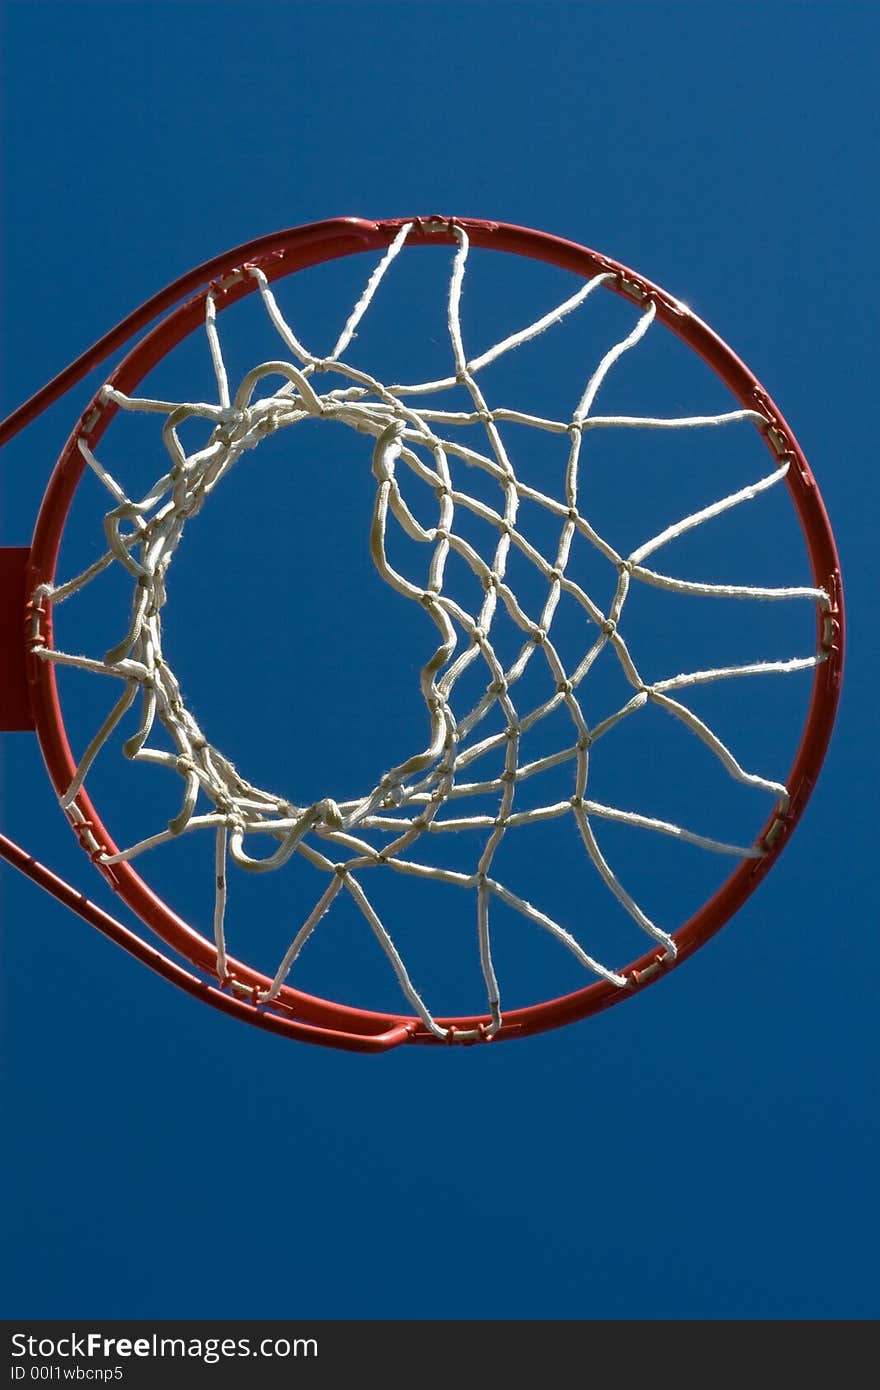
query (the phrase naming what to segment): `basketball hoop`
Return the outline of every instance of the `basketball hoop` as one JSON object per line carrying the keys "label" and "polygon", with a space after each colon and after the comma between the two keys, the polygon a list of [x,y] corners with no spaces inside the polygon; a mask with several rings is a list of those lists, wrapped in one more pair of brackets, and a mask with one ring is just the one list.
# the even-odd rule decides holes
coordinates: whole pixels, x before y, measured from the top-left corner
{"label": "basketball hoop", "polygon": [[[104,879],[173,957],[94,904],[4,836],[0,855],[151,968],[191,994],[249,1023],[289,1037],[351,1050],[381,1051],[405,1042],[471,1043],[525,1036],[585,1017],[640,992],[690,956],[730,919],[774,864],[802,813],[825,756],[838,701],[843,652],[843,601],[836,547],[815,481],[786,420],[748,369],[688,308],[634,272],[585,248],[537,231],[470,219],[432,218],[373,222],[345,217],[253,240],[195,269],[133,313],[0,426],[0,444],[9,441],[111,354],[137,340],[83,412],[50,478],[30,547],[0,549],[0,653],[11,675],[0,704],[0,729],[36,730],[50,779],[80,844]],[[161,644],[166,575],[189,525],[241,455],[277,432],[314,420],[333,420],[361,437],[375,483],[374,511],[365,521],[376,571],[395,593],[424,612],[435,642],[418,684],[428,737],[391,768],[376,749],[381,775],[351,799],[328,795],[306,805],[254,785],[207,738],[183,698]],[[771,461],[764,473],[623,551],[595,527],[578,488],[584,442],[593,431],[758,431]],[[773,804],[749,845],[730,844],[685,826],[601,803],[590,794],[590,758],[595,745],[648,705],[690,731],[733,780],[768,794]],[[815,609],[817,637],[813,652],[644,680],[626,637],[627,597],[639,584],[731,604],[808,603]],[[494,866],[504,837],[554,819],[572,828],[598,877],[645,939],[636,959],[601,961],[581,940],[575,924],[562,923],[501,880]],[[390,926],[374,907],[369,883],[380,874],[446,885],[472,917],[487,1006],[482,1014],[448,1018],[415,988]],[[772,491],[785,489],[810,554],[811,584],[712,584],[667,576],[650,559],[666,544]],[[452,249],[447,296],[448,370],[434,379],[390,384],[351,360],[352,343],[401,255],[437,247]],[[482,386],[486,371],[606,294],[631,307],[635,322],[584,372],[582,390],[566,418],[538,416],[514,405],[495,406]],[[682,697],[689,688],[744,676],[771,679],[811,668],[812,694],[798,752],[784,781],[751,771]],[[731,875],[687,921],[669,928],[657,924],[626,888],[600,849],[594,825],[614,820],[739,860]],[[615,363],[637,348],[656,322],[711,368],[732,398],[732,408],[716,414],[603,416],[593,407]],[[289,983],[301,951],[341,893],[353,902],[387,957],[402,991],[401,1013],[377,1012],[310,995]],[[474,355],[464,344],[461,306],[471,247],[545,263],[579,277],[569,298]],[[228,871],[279,872],[294,858],[313,868],[317,887],[274,974],[257,968],[228,949]],[[170,824],[120,849],[86,790],[91,767],[126,720],[134,721],[123,748],[133,767],[148,761],[180,779],[180,810]],[[493,959],[491,914],[502,904],[570,953],[592,981],[565,995],[506,1010]],[[316,355],[283,314],[272,288],[286,276],[357,253],[378,257],[330,352]],[[213,936],[195,929],[149,887],[134,866],[186,834],[214,838]],[[55,640],[52,616],[113,565],[131,578],[129,625],[106,654],[71,652]],[[132,495],[104,459],[102,444],[112,423],[133,415],[156,417],[164,458],[146,494]],[[108,496],[102,557],[76,575],[56,575],[61,542],[79,482],[89,471]],[[256,295],[279,342],[277,357],[256,364],[231,387],[217,323],[222,312]],[[120,697],[85,749],[73,754],[63,715],[57,673],[65,667],[111,678]],[[137,393],[142,381],[180,344],[199,329],[207,333],[217,399],[192,399],[184,382],[173,401]],[[557,495],[524,480],[504,433],[511,427],[559,439],[565,482]],[[616,660],[630,691],[624,705],[590,725],[580,696],[601,653]],[[575,666],[564,663],[554,642],[554,618],[561,602],[576,608],[583,626],[583,651]],[[582,545],[600,558],[614,579],[613,600],[603,608],[581,580],[572,557]],[[454,869],[431,858],[430,845],[458,832],[481,840],[477,861]],[[558,713],[567,717],[568,741],[533,758],[524,751],[525,736]],[[545,590],[540,610],[531,611],[507,575],[511,553],[533,568]],[[427,583],[400,572],[389,552],[398,531],[428,555]],[[526,805],[521,791],[559,767],[571,771],[568,796]],[[526,504],[551,520],[559,535],[550,555],[529,539],[517,519]],[[480,589],[470,609],[444,585],[451,555]],[[528,710],[516,703],[524,672],[538,668],[547,679],[547,697]],[[501,659],[495,634],[502,618],[519,637],[515,659]],[[484,673],[482,694],[470,705],[459,696],[465,674]],[[179,431],[194,420],[207,431],[207,443],[187,451]],[[400,481],[402,474],[433,509],[428,520],[413,508]],[[480,524],[489,538],[481,550],[461,531],[460,516]],[[498,489],[495,503],[474,494],[468,474]],[[251,843],[269,836],[275,848],[261,857]],[[167,747],[150,742],[163,729]]]}

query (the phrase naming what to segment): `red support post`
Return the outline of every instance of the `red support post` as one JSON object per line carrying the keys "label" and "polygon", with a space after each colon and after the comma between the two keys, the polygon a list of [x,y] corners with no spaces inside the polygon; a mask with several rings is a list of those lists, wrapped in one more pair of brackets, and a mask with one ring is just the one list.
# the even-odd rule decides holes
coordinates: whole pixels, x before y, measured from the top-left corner
{"label": "red support post", "polygon": [[26,573],[30,555],[29,547],[0,547],[0,731],[32,731],[35,727],[26,675],[25,616],[26,586]]}

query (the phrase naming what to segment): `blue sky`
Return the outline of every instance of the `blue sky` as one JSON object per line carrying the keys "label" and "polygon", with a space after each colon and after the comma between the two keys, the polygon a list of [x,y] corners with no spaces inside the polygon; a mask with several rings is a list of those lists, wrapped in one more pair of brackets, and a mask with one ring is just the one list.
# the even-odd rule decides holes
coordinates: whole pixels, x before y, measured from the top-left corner
{"label": "blue sky", "polygon": [[[693,306],[755,370],[793,424],[822,489],[840,546],[852,634],[841,714],[825,771],[791,844],[758,892],[707,949],[642,998],[560,1032],[490,1048],[403,1048],[375,1060],[289,1044],[198,1007],[0,865],[3,955],[8,1263],[3,1301],[8,1316],[689,1319],[869,1318],[878,1312],[873,1268],[876,1038],[874,839],[876,628],[872,592],[875,306],[869,289],[877,226],[873,68],[879,25],[872,5],[339,5],[11,3],[5,8],[2,387],[4,415],[142,300],[196,263],[259,234],[326,217],[456,213],[544,228],[629,264]],[[366,707],[379,735],[406,745],[416,664],[390,628],[374,639],[358,616],[370,566],[345,565],[363,533],[364,472],[340,506],[338,457],[313,440],[315,468],[277,508],[243,470],[180,561],[178,624],[168,636],[199,711],[233,755],[278,785],[298,776],[312,795],[373,771],[374,740],[347,733]],[[2,738],[2,828],[112,909],[64,823],[29,735]],[[701,452],[616,455],[611,447],[593,482],[597,509],[632,503],[634,536],[669,523],[665,461],[693,506],[721,495]],[[1,544],[27,544],[50,467],[88,396],[83,385],[3,453]],[[803,559],[781,511],[679,553],[707,576],[776,583]],[[687,815],[693,747],[668,752],[649,725],[606,771],[624,803]],[[398,1008],[381,954],[355,920],[341,920],[303,960],[304,982],[334,979],[346,1001]],[[472,921],[406,892],[405,909],[430,930],[404,930],[426,989],[465,995]],[[525,887],[564,915],[582,906],[605,942],[600,894],[541,827],[521,852]],[[707,871],[609,833],[606,851],[631,872],[670,926]],[[609,380],[607,408],[689,411],[691,381],[645,343],[645,365]],[[738,715],[768,765],[790,751],[806,685],[784,698],[773,688]],[[277,293],[299,324],[331,322],[361,272],[351,264]],[[497,947],[518,1000],[557,981],[557,961],[513,925]],[[248,882],[235,890],[242,916],[283,950],[284,888]],[[415,324],[389,278],[389,306],[375,328],[379,349],[408,361]],[[211,916],[196,853],[155,872],[193,913]],[[774,656],[803,649],[802,612],[760,629],[731,627],[731,641],[776,643]],[[121,826],[147,796],[110,767],[103,775],[108,819]],[[712,622],[662,631],[645,608],[642,635],[712,649]],[[475,268],[472,304],[519,327],[504,280],[480,295]],[[701,805],[720,821],[741,808],[709,777]],[[522,381],[552,400],[557,376],[538,357]],[[94,696],[86,687],[70,728],[87,737]],[[543,304],[563,284],[532,277],[523,292]],[[201,574],[211,565],[222,601],[208,608]],[[275,486],[285,485],[284,454],[266,451]],[[442,351],[442,316],[426,330],[427,353]],[[203,342],[184,361],[205,375]]]}

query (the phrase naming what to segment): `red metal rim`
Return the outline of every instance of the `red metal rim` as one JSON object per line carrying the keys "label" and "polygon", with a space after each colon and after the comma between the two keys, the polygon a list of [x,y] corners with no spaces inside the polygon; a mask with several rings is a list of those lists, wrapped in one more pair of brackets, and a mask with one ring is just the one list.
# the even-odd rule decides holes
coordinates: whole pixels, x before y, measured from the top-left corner
{"label": "red metal rim", "polygon": [[[814,583],[830,595],[832,612],[821,620],[818,641],[827,659],[816,668],[805,729],[787,783],[792,798],[787,814],[771,816],[761,833],[769,848],[763,859],[742,862],[704,907],[674,933],[680,964],[722,927],[750,895],[781,853],[809,798],[828,745],[839,696],[843,651],[844,615],[839,564],[833,534],[815,481],[788,424],[754,376],[726,344],[688,309],[635,272],[588,249],[550,235],[500,223],[456,217],[476,246],[537,259],[587,277],[610,271],[618,277],[607,288],[638,303],[654,302],[658,318],[717,374],[741,405],[766,416],[765,442],[775,463],[790,462],[786,483],[807,544]],[[259,266],[270,281],[331,259],[386,247],[408,218],[374,222],[345,218],[308,225],[252,241],[195,269],[134,313],[7,423],[13,433],[111,351],[125,343],[173,303],[176,307],[135,345],[108,380],[121,391],[131,393],[153,366],[203,322],[205,296],[213,287],[218,312],[257,288],[252,276],[235,274],[245,263]],[[438,1042],[418,1019],[351,1008],[285,986],[270,1010],[249,1002],[270,980],[239,961],[229,962],[239,990],[236,998],[204,985],[151,947],[121,939],[121,944],[179,985],[260,1026],[336,1046],[369,1051],[403,1041]],[[38,516],[32,544],[27,593],[54,580],[58,551],[71,502],[85,465],[77,443],[82,438],[94,449],[117,410],[96,395],[74,429],[53,472]],[[581,1019],[632,996],[671,970],[653,950],[624,968],[632,988],[621,989],[602,980],[570,994],[507,1013],[497,1039],[528,1035]],[[98,867],[129,907],[169,946],[209,977],[215,976],[215,947],[160,900],[128,863]],[[66,734],[53,664],[29,655],[28,672],[34,721],[49,775],[59,795],[67,789],[76,767]],[[411,244],[453,243],[450,218],[415,219]],[[95,840],[110,854],[117,849],[84,789],[76,803]],[[439,1019],[451,1030],[473,1030],[489,1018]],[[42,640],[52,645],[50,602],[39,617]]]}

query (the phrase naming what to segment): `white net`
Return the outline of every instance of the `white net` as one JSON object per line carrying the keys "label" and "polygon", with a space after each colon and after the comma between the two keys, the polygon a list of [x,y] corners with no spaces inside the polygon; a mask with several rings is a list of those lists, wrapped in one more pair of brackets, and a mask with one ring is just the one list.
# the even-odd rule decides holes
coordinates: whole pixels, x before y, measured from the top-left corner
{"label": "white net", "polygon": [[[563,945],[586,971],[623,990],[631,983],[619,964],[605,965],[586,950],[571,927],[515,893],[494,867],[503,838],[525,826],[554,819],[572,824],[596,873],[663,959],[675,958],[675,941],[627,891],[598,847],[593,821],[617,821],[727,856],[759,858],[764,847],[721,842],[687,827],[596,801],[589,796],[591,749],[650,704],[694,733],[732,779],[768,793],[783,814],[789,799],[785,785],[744,767],[714,730],[681,700],[687,688],[736,677],[781,675],[817,665],[824,653],[689,671],[647,683],[624,635],[627,598],[636,584],[680,594],[749,601],[805,600],[827,611],[829,597],[819,588],[711,584],[674,578],[647,565],[672,540],[782,484],[788,463],[685,517],[623,554],[595,528],[582,508],[579,467],[585,436],[595,430],[701,431],[749,421],[764,431],[767,419],[747,409],[677,418],[602,416],[593,409],[610,368],[644,339],[655,313],[649,302],[634,327],[600,358],[567,419],[553,419],[490,405],[482,383],[486,368],[580,309],[616,275],[597,274],[554,310],[472,358],[463,344],[460,308],[469,250],[466,229],[452,225],[457,244],[447,291],[451,372],[441,379],[389,386],[345,360],[359,325],[412,229],[404,225],[373,272],[329,355],[311,353],[284,319],[263,271],[249,265],[234,276],[252,275],[286,355],[252,368],[232,395],[219,337],[214,293],[206,297],[206,329],[217,386],[217,403],[131,398],[108,386],[103,397],[124,410],[161,416],[166,468],[145,495],[134,501],[82,439],[79,448],[114,503],[104,519],[107,552],[76,577],[37,592],[57,604],[74,596],[111,565],[128,572],[134,589],[127,631],[102,658],[37,647],[44,660],[118,678],[123,692],[84,752],[62,803],[76,821],[76,797],[93,763],[129,710],[139,701],[138,729],[123,744],[126,757],[170,769],[184,784],[180,813],[165,827],[103,862],[129,861],[183,835],[214,834],[216,976],[231,987],[227,951],[227,867],[265,874],[300,856],[317,871],[319,887],[259,1003],[272,1004],[307,941],[340,893],[349,894],[383,948],[408,1002],[432,1034],[447,1036],[415,985],[371,890],[371,874],[405,875],[450,885],[475,900],[475,930],[490,1022],[478,1034],[491,1038],[503,1023],[501,993],[492,955],[492,905],[502,903]],[[380,576],[398,595],[423,609],[437,629],[438,642],[419,679],[429,730],[424,745],[356,799],[297,804],[249,782],[203,734],[162,651],[162,619],[168,570],[188,524],[243,454],[279,430],[315,418],[338,422],[373,439],[374,504],[370,532],[370,554]],[[560,436],[567,455],[563,496],[552,497],[522,481],[504,433],[508,424]],[[602,651],[615,657],[630,694],[617,710],[590,726],[583,711],[582,688]],[[573,544],[588,544],[607,565],[615,586],[605,609],[569,571]],[[584,639],[579,661],[566,666],[554,641],[554,616],[563,597],[581,612]],[[391,527],[430,551],[427,584],[413,583],[388,558]],[[458,869],[431,864],[431,840],[459,831],[479,833],[477,860]],[[557,529],[556,549],[546,554],[518,528],[518,512],[524,501],[545,511]],[[549,752],[531,761],[524,745],[531,730],[563,711],[568,736]],[[546,594],[532,612],[508,579],[512,552],[533,567]],[[451,554],[467,566],[482,596],[471,612],[443,583]],[[564,799],[522,798],[523,786],[568,768],[570,789]],[[492,631],[502,611],[522,636],[514,660],[501,660]],[[533,662],[545,667],[546,698],[524,707],[517,695]],[[431,503],[433,525],[420,521],[399,484],[400,469]],[[208,444],[187,454],[180,427],[193,418],[208,422]],[[498,492],[494,505],[466,491],[461,475],[473,469]],[[460,517],[479,518],[492,540],[481,552],[462,532]],[[476,666],[484,672],[479,699],[461,699],[462,676]],[[433,402],[464,389],[470,408],[440,409]],[[150,744],[157,720],[171,738],[174,752]],[[262,858],[253,850],[268,834],[278,846]]]}

